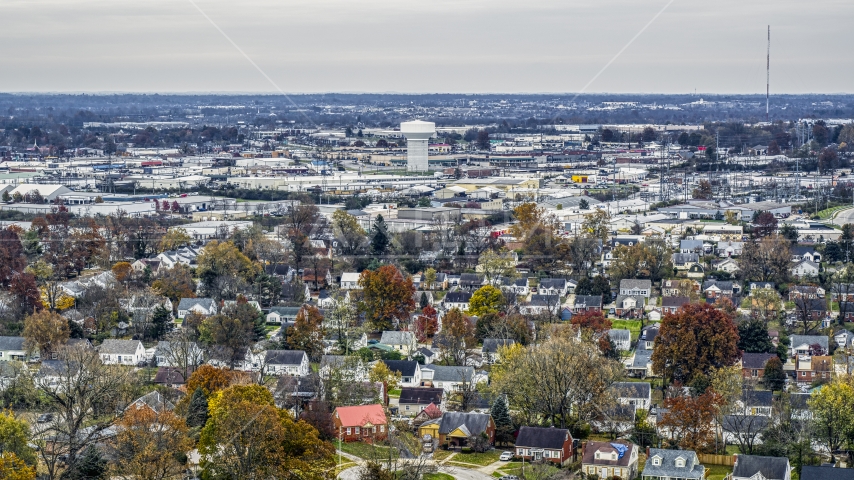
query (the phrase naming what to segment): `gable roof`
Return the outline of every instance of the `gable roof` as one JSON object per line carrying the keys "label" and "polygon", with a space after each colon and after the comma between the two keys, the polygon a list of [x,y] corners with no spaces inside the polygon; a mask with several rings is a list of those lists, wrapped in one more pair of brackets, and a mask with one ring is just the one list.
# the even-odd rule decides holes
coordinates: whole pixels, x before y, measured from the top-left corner
{"label": "gable roof", "polygon": [[182,372],[182,369],[173,367],[160,367],[157,372],[154,378],[154,383],[159,384],[169,384],[180,385],[185,384],[187,379],[191,373],[189,371]]}
{"label": "gable roof", "polygon": [[690,298],[683,296],[674,296],[670,297],[662,297],[662,307],[673,307],[678,308],[690,303]]}
{"label": "gable roof", "polygon": [[631,332],[627,329],[610,329],[607,333],[609,337],[613,341],[630,341],[631,337]]}
{"label": "gable roof", "polygon": [[387,419],[382,406],[378,404],[369,404],[371,405],[351,406],[343,406],[335,408],[334,416],[340,420],[342,427],[361,427],[369,423],[373,425],[383,425],[387,423]]}
{"label": "gable roof", "polygon": [[444,392],[444,388],[424,388],[402,387],[399,399],[399,404],[441,404]]}
{"label": "gable roof", "polygon": [[[700,463],[698,458],[695,452],[690,450],[668,450],[651,448],[644,469],[644,474],[657,477],[686,478],[693,478],[702,479],[704,475],[705,469]],[[677,467],[676,462],[681,457],[685,462],[685,467]],[[655,465],[652,460],[655,456],[661,459],[661,465]]]}
{"label": "gable roof", "polygon": [[137,353],[138,348],[141,344],[141,342],[137,340],[126,340],[106,339],[99,347],[99,353],[104,354],[112,354],[133,355]]}
{"label": "gable roof", "polygon": [[778,356],[776,354],[766,353],[742,353],[742,368],[751,369],[764,369],[767,362],[770,358]]}
{"label": "gable roof", "polygon": [[790,338],[790,344],[793,349],[802,345],[808,345],[819,344],[826,352],[829,346],[829,340],[827,336],[821,335],[792,335]]}
{"label": "gable roof", "polygon": [[388,345],[413,345],[416,343],[414,333],[407,331],[383,331],[379,342]]}
{"label": "gable roof", "polygon": [[400,360],[380,360],[393,372],[400,372],[402,377],[414,377],[416,372],[419,368],[418,362],[414,361]]}
{"label": "gable roof", "polygon": [[25,341],[25,337],[11,336],[0,336],[0,351],[22,351],[26,350],[24,345]]}
{"label": "gable roof", "polygon": [[574,306],[581,307],[581,306],[588,307],[601,307],[602,303],[602,296],[590,295],[576,295],[574,302]]}
{"label": "gable roof", "polygon": [[507,347],[515,344],[516,343],[514,339],[506,339],[488,338],[483,339],[482,353],[496,353],[500,347]]}
{"label": "gable roof", "polygon": [[838,468],[830,466],[809,466],[805,465],[801,467],[800,480],[854,480],[854,469],[846,468]]}
{"label": "gable roof", "polygon": [[515,445],[518,447],[528,447],[550,449],[561,449],[567,439],[572,443],[572,437],[568,429],[556,428],[549,428],[522,426],[519,431]]}
{"label": "gable roof", "polygon": [[550,289],[564,289],[566,286],[566,280],[561,278],[544,278],[539,280],[539,288]]}
{"label": "gable roof", "polygon": [[142,403],[158,413],[165,411],[170,411],[175,408],[173,404],[167,400],[163,396],[159,391],[155,390],[141,397],[140,397],[133,402],[131,406]]}
{"label": "gable roof", "polygon": [[620,290],[627,289],[651,289],[652,285],[650,280],[638,279],[622,279],[619,286]]}
{"label": "gable roof", "polygon": [[265,363],[272,365],[300,365],[307,354],[303,351],[295,350],[267,350],[265,353]]}
{"label": "gable roof", "polygon": [[182,298],[179,303],[178,310],[188,310],[195,306],[200,306],[205,309],[211,311],[215,306],[215,301],[210,298]]}
{"label": "gable roof", "polygon": [[442,416],[439,428],[439,434],[448,434],[459,428],[464,427],[470,435],[478,435],[485,432],[489,426],[491,417],[489,414],[454,412],[447,412]]}
{"label": "gable roof", "polygon": [[[631,452],[635,445],[625,440],[616,440],[613,442],[608,442],[588,441],[585,448],[582,460],[583,464],[624,466],[628,466],[631,462]],[[594,454],[598,451],[609,454],[612,452],[618,453],[618,460],[602,459],[596,459]],[[620,459],[618,450],[612,444],[624,445],[628,450]]]}
{"label": "gable roof", "polygon": [[612,386],[613,390],[618,397],[627,398],[650,398],[651,392],[651,386],[649,382],[615,382]]}
{"label": "gable roof", "polygon": [[736,463],[733,470],[733,477],[744,477],[749,478],[759,472],[768,480],[784,479],[788,473],[789,463],[787,458],[750,455],[738,455]]}
{"label": "gable roof", "polygon": [[434,372],[432,381],[435,382],[439,381],[444,382],[472,382],[474,377],[474,368],[471,366],[443,366],[431,364],[423,367],[422,370],[430,370]]}
{"label": "gable roof", "polygon": [[467,292],[457,291],[447,293],[444,299],[444,303],[469,303],[473,293]]}

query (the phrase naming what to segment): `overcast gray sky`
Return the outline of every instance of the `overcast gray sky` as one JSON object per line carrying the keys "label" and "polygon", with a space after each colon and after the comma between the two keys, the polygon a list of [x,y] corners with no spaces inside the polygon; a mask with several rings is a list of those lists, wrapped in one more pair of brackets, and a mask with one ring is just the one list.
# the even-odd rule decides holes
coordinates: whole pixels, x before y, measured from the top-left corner
{"label": "overcast gray sky", "polygon": [[[662,0],[193,0],[284,92],[578,92],[670,1]],[[0,0],[0,91],[87,92],[270,92],[277,91],[188,0]],[[766,24],[772,25],[771,93],[825,93],[852,92],[854,56],[851,52],[853,0],[720,0],[714,1],[676,0],[588,87],[587,92],[672,93],[705,92],[730,93],[765,93]]]}

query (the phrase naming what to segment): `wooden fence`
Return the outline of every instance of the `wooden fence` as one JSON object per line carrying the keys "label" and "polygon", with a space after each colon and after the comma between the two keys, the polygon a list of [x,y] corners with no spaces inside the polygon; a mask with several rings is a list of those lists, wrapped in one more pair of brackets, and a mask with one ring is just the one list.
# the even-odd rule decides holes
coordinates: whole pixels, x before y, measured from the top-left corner
{"label": "wooden fence", "polygon": [[735,455],[726,455],[704,454],[700,453],[702,454],[698,454],[698,458],[701,464],[721,465],[733,467],[735,463]]}

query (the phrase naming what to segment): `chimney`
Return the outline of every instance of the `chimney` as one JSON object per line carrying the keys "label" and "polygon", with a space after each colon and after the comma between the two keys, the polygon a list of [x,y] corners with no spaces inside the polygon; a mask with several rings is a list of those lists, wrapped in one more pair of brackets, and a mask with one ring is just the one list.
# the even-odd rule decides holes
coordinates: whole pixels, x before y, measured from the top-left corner
{"label": "chimney", "polygon": [[734,461],[733,466],[734,468],[737,465],[738,461],[738,454],[733,454]]}

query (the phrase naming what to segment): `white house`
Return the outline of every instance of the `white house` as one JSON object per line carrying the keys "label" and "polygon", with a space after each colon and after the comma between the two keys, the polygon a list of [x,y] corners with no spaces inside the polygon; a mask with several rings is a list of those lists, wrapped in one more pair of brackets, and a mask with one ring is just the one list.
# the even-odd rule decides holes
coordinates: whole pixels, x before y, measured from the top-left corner
{"label": "white house", "polygon": [[647,382],[615,382],[612,386],[614,393],[621,405],[632,405],[639,409],[648,409],[652,406],[651,385]]}
{"label": "white house", "polygon": [[182,298],[179,303],[178,308],[178,318],[183,319],[191,312],[204,316],[211,316],[217,314],[217,306],[215,301],[210,298]]}
{"label": "white house", "polygon": [[99,346],[98,350],[102,363],[114,365],[129,365],[134,366],[145,360],[145,349],[141,341],[135,340],[125,340],[107,339]]}
{"label": "white house", "polygon": [[472,384],[476,382],[474,367],[468,366],[444,366],[432,365],[426,365],[421,368],[422,379],[425,383],[428,382],[435,388],[442,388],[448,392],[458,391],[462,388],[464,384]]}
{"label": "white house", "polygon": [[383,331],[381,336],[380,343],[391,347],[405,356],[409,356],[414,352],[417,343],[414,332],[404,331]]}
{"label": "white house", "polygon": [[159,341],[155,348],[154,358],[158,367],[175,367],[196,366],[202,364],[204,360],[204,355],[202,349],[194,342],[181,342]]}
{"label": "white house", "polygon": [[286,324],[294,322],[298,314],[302,307],[271,307],[266,317],[266,321],[269,323],[282,324]]}
{"label": "white house", "polygon": [[359,288],[358,284],[361,274],[357,272],[345,272],[341,274],[340,285],[341,290],[353,290]]}
{"label": "white house", "polygon": [[633,279],[624,279],[620,281],[619,295],[632,296],[638,296],[646,298],[650,297],[652,289],[652,285],[651,280]]}
{"label": "white house", "polygon": [[264,355],[264,373],[273,375],[286,374],[293,376],[306,376],[310,373],[309,366],[309,359],[307,355],[304,351],[292,350],[267,350]]}
{"label": "white house", "polygon": [[0,336],[0,360],[5,361],[14,360],[21,361],[25,361],[28,357],[25,345],[25,337],[9,336]]}
{"label": "white house", "polygon": [[813,277],[818,276],[819,272],[819,265],[812,261],[808,259],[804,259],[795,263],[791,270],[792,275],[796,277]]}

